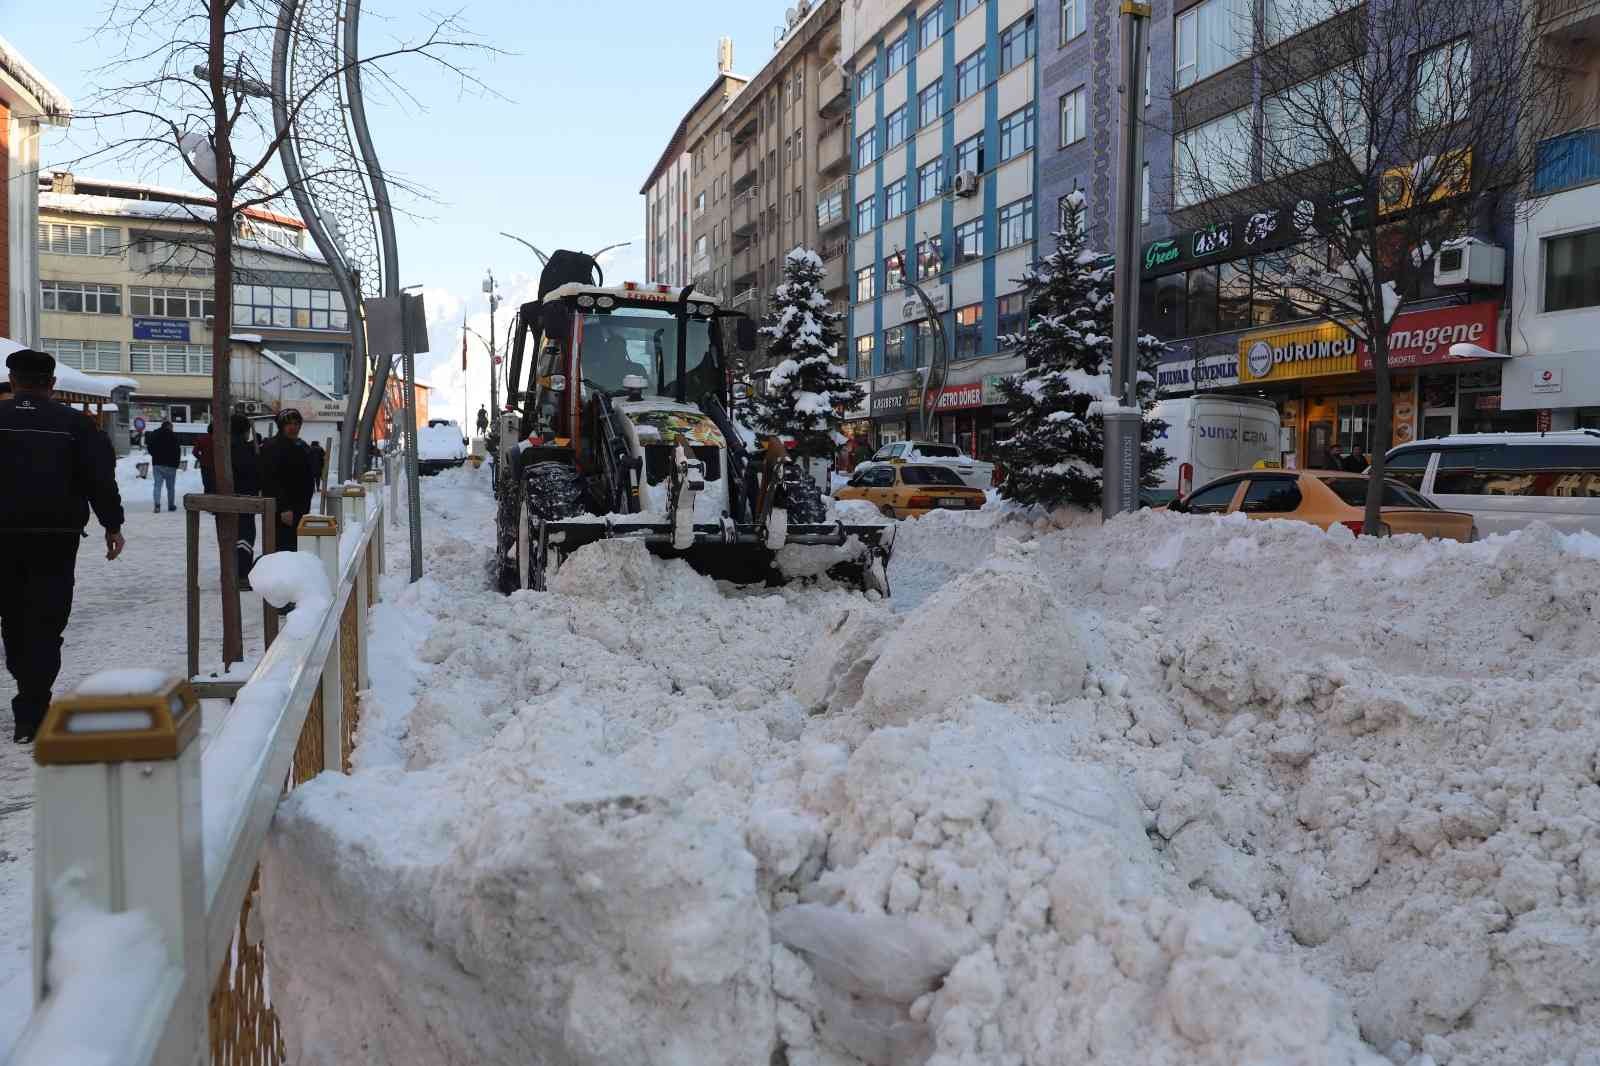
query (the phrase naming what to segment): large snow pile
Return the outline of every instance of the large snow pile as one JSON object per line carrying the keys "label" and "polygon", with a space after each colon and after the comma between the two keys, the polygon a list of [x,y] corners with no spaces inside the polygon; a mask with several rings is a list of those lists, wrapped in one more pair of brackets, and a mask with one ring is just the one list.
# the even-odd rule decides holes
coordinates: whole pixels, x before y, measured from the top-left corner
{"label": "large snow pile", "polygon": [[550,593],[493,597],[464,560],[481,551],[482,517],[431,536],[432,577],[385,600],[355,776],[326,775],[287,796],[277,816],[262,879],[274,995],[296,1063],[786,1063],[790,1066],[1240,1066],[1245,1065],[1600,1066],[1600,720],[1600,553],[1595,542],[1539,530],[1474,545],[1352,539],[1297,525],[1144,514],[1099,529],[981,514],[905,524],[892,572],[897,602],[879,603],[833,588],[734,591],[619,542],[580,551]]}

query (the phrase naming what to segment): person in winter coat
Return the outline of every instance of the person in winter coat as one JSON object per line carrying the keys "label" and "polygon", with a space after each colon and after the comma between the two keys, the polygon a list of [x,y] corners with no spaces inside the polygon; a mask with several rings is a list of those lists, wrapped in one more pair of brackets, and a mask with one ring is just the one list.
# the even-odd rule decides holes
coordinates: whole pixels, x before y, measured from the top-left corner
{"label": "person in winter coat", "polygon": [[321,491],[325,485],[326,465],[326,454],[321,444],[313,440],[308,446],[315,462],[314,475],[315,486],[317,491]]}
{"label": "person in winter coat", "polygon": [[486,435],[489,427],[489,417],[485,406],[480,405],[476,418],[476,427],[478,435],[482,436]]}
{"label": "person in winter coat", "polygon": [[297,410],[290,408],[280,413],[277,422],[280,431],[262,446],[259,453],[260,495],[275,499],[277,530],[276,548],[280,551],[297,551],[297,527],[300,519],[310,512],[316,479],[317,463],[306,443],[300,439],[304,419]]}
{"label": "person in winter coat", "polygon": [[[260,496],[260,463],[248,416],[237,412],[232,415],[230,425],[230,453],[235,494],[243,496]],[[236,547],[241,590],[250,590],[249,575],[253,566],[257,532],[255,514],[240,514],[238,518],[238,538]]]}
{"label": "person in winter coat", "polygon": [[181,449],[170,419],[164,419],[160,426],[145,435],[145,445],[151,461],[153,473],[153,493],[154,513],[160,513],[161,489],[165,483],[169,513],[175,510],[175,485],[177,469],[181,459]]}
{"label": "person in winter coat", "polygon": [[213,426],[208,424],[207,430],[195,443],[192,448],[192,457],[202,476],[203,490],[206,494],[214,494],[216,490],[216,481],[213,463]]}
{"label": "person in winter coat", "polygon": [[52,399],[55,360],[48,354],[23,348],[7,357],[14,397],[0,404],[0,590],[0,624],[7,668],[16,681],[17,693],[12,702],[15,741],[30,743],[43,721],[61,665],[62,636],[70,616],[78,548],[92,509],[104,530],[107,560],[117,559],[126,544],[121,531],[124,515],[115,476],[115,457],[110,441],[88,416]]}

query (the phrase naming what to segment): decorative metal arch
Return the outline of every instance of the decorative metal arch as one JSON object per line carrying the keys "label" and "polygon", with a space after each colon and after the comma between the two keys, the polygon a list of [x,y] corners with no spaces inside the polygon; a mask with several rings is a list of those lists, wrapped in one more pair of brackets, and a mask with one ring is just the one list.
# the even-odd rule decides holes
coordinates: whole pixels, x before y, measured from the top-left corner
{"label": "decorative metal arch", "polygon": [[396,237],[388,189],[370,137],[363,106],[359,52],[360,0],[282,0],[274,41],[272,83],[275,128],[288,130],[280,155],[292,197],[343,296],[353,341],[347,381],[348,401],[340,452],[340,477],[345,480],[366,467],[376,417],[385,399],[394,353],[378,353],[373,361],[372,388],[367,390],[369,360],[362,307],[364,298],[399,295]]}

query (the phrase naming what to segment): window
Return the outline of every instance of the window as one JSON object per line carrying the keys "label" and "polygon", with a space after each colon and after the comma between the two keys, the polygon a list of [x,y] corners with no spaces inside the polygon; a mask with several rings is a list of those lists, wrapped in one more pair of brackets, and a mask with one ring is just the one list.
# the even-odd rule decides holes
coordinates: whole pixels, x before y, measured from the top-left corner
{"label": "window", "polygon": [[1000,296],[997,302],[998,336],[1002,347],[1016,347],[1018,336],[1023,333],[1026,327],[1026,293],[1018,292]]}
{"label": "window", "polygon": [[884,290],[885,294],[897,292],[904,287],[903,257],[897,253],[884,259]]}
{"label": "window", "polygon": [[887,47],[887,73],[891,76],[907,65],[910,47],[909,35],[903,34]]}
{"label": "window", "polygon": [[1186,278],[1183,272],[1163,276],[1141,283],[1141,302],[1140,326],[1162,340],[1172,340],[1186,335],[1183,316]]}
{"label": "window", "polygon": [[198,320],[216,314],[212,290],[177,289],[137,286],[129,286],[129,310],[131,315],[166,318]]}
{"label": "window", "polygon": [[857,73],[856,81],[857,89],[857,101],[863,100],[872,94],[878,87],[878,68],[875,60],[869,62],[862,70]]}
{"label": "window", "polygon": [[940,116],[944,109],[943,83],[941,78],[934,81],[919,92],[918,101],[919,128],[930,124]]}
{"label": "window", "polygon": [[978,217],[956,227],[954,232],[955,242],[955,263],[957,265],[983,258],[984,252],[984,229],[982,217]]}
{"label": "window", "polygon": [[[1205,0],[1177,17],[1175,67],[1176,87],[1182,88],[1232,65],[1247,54],[1251,34],[1252,0]],[[1288,0],[1301,5],[1306,0]]]}
{"label": "window", "polygon": [[870,374],[874,372],[874,337],[870,334],[856,338],[856,365],[858,374]]}
{"label": "window", "polygon": [[943,193],[944,179],[944,160],[940,158],[924,165],[918,169],[918,203],[928,203],[938,198]]}
{"label": "window", "polygon": [[1219,514],[1225,512],[1231,503],[1239,484],[1237,478],[1221,483],[1207,486],[1192,494],[1185,503],[1184,512],[1196,514]]}
{"label": "window", "polygon": [[819,198],[817,206],[818,228],[825,228],[843,219],[844,215],[844,192],[841,188],[830,194]]}
{"label": "window", "polygon": [[883,371],[888,374],[904,369],[904,345],[905,331],[903,327],[892,327],[885,330],[884,335],[884,360]]}
{"label": "window", "polygon": [[922,48],[927,48],[936,42],[943,32],[943,5],[942,1],[922,17],[919,28],[919,41]]}
{"label": "window", "polygon": [[1545,275],[1543,311],[1549,312],[1569,310],[1600,305],[1600,229],[1587,232],[1544,240]]}
{"label": "window", "polygon": [[869,196],[856,204],[856,216],[857,222],[856,231],[860,236],[869,233],[877,226],[876,207],[876,196]]}
{"label": "window", "polygon": [[935,342],[932,324],[926,320],[919,320],[905,325],[907,350],[906,357],[908,366],[927,366],[931,364]]}
{"label": "window", "polygon": [[[1264,0],[1263,8],[1265,41],[1270,45],[1298,34],[1332,17],[1340,8],[1342,0]],[[1355,5],[1345,0],[1344,6],[1347,10]]]}
{"label": "window", "polygon": [[1150,197],[1151,191],[1151,173],[1149,163],[1143,163],[1141,174],[1141,199],[1140,218],[1141,224],[1149,224],[1151,217]]}
{"label": "window", "polygon": [[1249,109],[1245,108],[1222,116],[1201,126],[1179,133],[1175,138],[1175,199],[1178,207],[1186,207],[1234,191],[1246,182],[1252,139]]}
{"label": "window", "polygon": [[1034,214],[1032,196],[1003,207],[999,214],[999,248],[1003,250],[1031,243],[1034,238]]}
{"label": "window", "polygon": [[942,236],[933,236],[916,244],[917,276],[918,280],[934,277],[941,273],[943,269]]}
{"label": "window", "polygon": [[55,312],[118,315],[122,314],[121,299],[121,287],[88,283],[41,281],[42,310]]}
{"label": "window", "polygon": [[1086,26],[1085,0],[1061,0],[1061,40],[1063,44],[1085,32]]}
{"label": "window", "polygon": [[856,145],[857,169],[865,168],[878,158],[878,147],[877,128],[873,126],[858,136]]}
{"label": "window", "polygon": [[1263,101],[1263,168],[1265,179],[1286,175],[1326,160],[1333,145],[1341,145],[1360,169],[1368,165],[1363,149],[1366,137],[1359,78],[1354,68],[1346,66],[1301,83]]}
{"label": "window", "polygon": [[1291,477],[1253,478],[1249,484],[1240,506],[1241,511],[1248,514],[1284,514],[1293,512],[1301,505],[1302,498],[1296,478]]}
{"label": "window", "polygon": [[1000,121],[1000,155],[1002,163],[1008,161],[1033,148],[1035,107],[1030,104]]}
{"label": "window", "polygon": [[977,134],[960,143],[955,149],[955,173],[967,172],[980,173],[984,172],[983,150],[983,134]]}
{"label": "window", "polygon": [[901,178],[885,186],[884,201],[884,219],[892,218],[903,214],[908,210],[907,195],[907,179]]}
{"label": "window", "polygon": [[698,215],[705,211],[707,203],[707,195],[705,191],[702,191],[696,195],[695,202],[695,213]]}
{"label": "window", "polygon": [[[908,485],[957,486],[965,485],[958,472],[947,467],[927,465],[925,466],[902,466],[898,470],[902,483]],[[922,456],[931,458],[944,456],[943,452],[936,452],[925,446],[921,446],[917,449]],[[950,449],[953,453],[957,449]],[[958,457],[952,454],[951,458]]]}
{"label": "window", "polygon": [[1248,260],[1235,260],[1218,264],[1217,315],[1218,330],[1224,331],[1249,328],[1252,323],[1252,308],[1250,264]]}
{"label": "window", "polygon": [[233,290],[234,326],[258,325],[303,329],[344,330],[348,328],[348,320],[341,295],[334,291],[323,289],[306,289],[252,285],[234,285]]}
{"label": "window", "polygon": [[55,356],[57,360],[69,367],[86,371],[116,372],[122,370],[121,343],[114,341],[87,341],[72,339],[55,339],[45,338],[41,343],[42,348]]}
{"label": "window", "polygon": [[958,64],[956,68],[956,99],[958,103],[974,95],[985,86],[985,50],[980,48]]}
{"label": "window", "polygon": [[885,150],[891,150],[897,147],[905,141],[907,133],[908,105],[903,105],[886,116],[886,139]]}
{"label": "window", "polygon": [[979,8],[982,4],[982,0],[957,0],[957,20],[964,18]]}
{"label": "window", "polygon": [[121,228],[40,222],[37,229],[38,251],[42,253],[81,256],[119,256],[122,251]]}
{"label": "window", "polygon": [[959,359],[972,358],[980,354],[982,342],[982,304],[976,304],[957,309],[955,316],[956,333],[954,358]]}
{"label": "window", "polygon": [[[1386,479],[1383,483],[1380,505],[1386,507],[1398,507],[1437,510],[1435,505],[1405,485]],[[1367,477],[1326,477],[1321,479],[1343,502],[1352,507],[1365,507],[1369,483]]]}
{"label": "window", "polygon": [[876,271],[874,266],[870,265],[859,269],[856,273],[855,298],[856,302],[868,302],[876,297]]}
{"label": "window", "polygon": [[1002,32],[1000,43],[1001,59],[1001,73],[1008,72],[1035,55],[1037,38],[1035,16],[1032,11]]}
{"label": "window", "polygon": [[1086,108],[1087,98],[1086,88],[1081,86],[1063,95],[1060,99],[1059,143],[1062,148],[1086,138],[1087,128]]}
{"label": "window", "polygon": [[1188,326],[1193,335],[1215,333],[1218,329],[1217,307],[1218,285],[1218,275],[1216,265],[1192,269],[1187,272],[1187,290],[1186,313]]}
{"label": "window", "polygon": [[129,370],[134,373],[182,375],[211,375],[213,366],[210,346],[191,344],[132,342],[129,346]]}
{"label": "window", "polygon": [[1464,37],[1424,53],[1417,62],[1414,116],[1419,127],[1429,128],[1461,122],[1469,115],[1472,99],[1472,63],[1470,38]]}

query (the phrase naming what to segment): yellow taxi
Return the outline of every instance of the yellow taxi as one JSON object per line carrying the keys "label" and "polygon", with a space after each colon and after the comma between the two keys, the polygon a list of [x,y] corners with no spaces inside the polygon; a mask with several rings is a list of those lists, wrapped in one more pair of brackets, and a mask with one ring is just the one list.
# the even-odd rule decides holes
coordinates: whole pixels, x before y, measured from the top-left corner
{"label": "yellow taxi", "polygon": [[[1168,506],[1168,511],[1191,514],[1223,514],[1242,513],[1253,519],[1283,519],[1307,522],[1325,530],[1338,523],[1360,536],[1363,532],[1369,480],[1367,474],[1317,470],[1301,471],[1260,469],[1233,473],[1210,482]],[[1472,541],[1479,537],[1471,514],[1443,510],[1401,482],[1384,479],[1380,506],[1381,520],[1391,534],[1414,533],[1433,538]]]}
{"label": "yellow taxi", "polygon": [[836,491],[835,498],[841,500],[861,500],[874,504],[885,517],[894,518],[918,517],[935,510],[977,510],[982,508],[986,499],[985,491],[967,486],[956,471],[944,466],[908,463],[903,465],[873,464],[858,469],[846,486]]}

